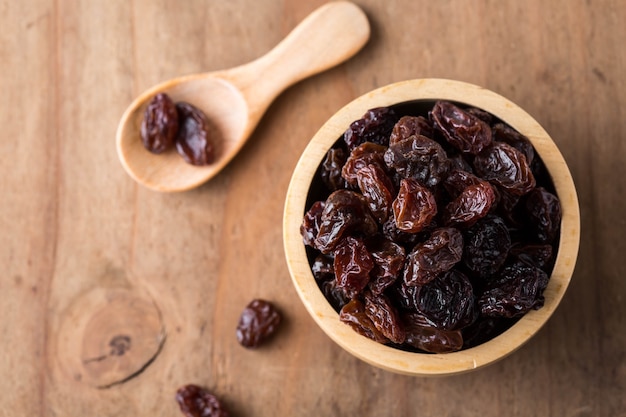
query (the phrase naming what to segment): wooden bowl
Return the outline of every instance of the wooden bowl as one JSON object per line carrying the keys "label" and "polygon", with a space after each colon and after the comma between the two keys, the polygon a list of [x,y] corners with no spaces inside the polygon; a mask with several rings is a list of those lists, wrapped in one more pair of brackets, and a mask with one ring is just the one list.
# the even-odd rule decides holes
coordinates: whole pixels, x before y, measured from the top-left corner
{"label": "wooden bowl", "polygon": [[[295,169],[288,189],[284,211],[284,245],[289,271],[298,294],[311,316],[326,334],[348,352],[370,364],[397,373],[423,376],[457,374],[477,369],[503,358],[520,347],[539,331],[556,309],[568,286],[574,269],[578,251],[580,232],[580,216],[576,190],[569,170],[559,150],[548,134],[529,114],[507,99],[489,90],[462,82],[438,79],[417,79],[397,83],[382,87],[357,98],[333,115],[314,136],[302,155]],[[480,108],[491,113],[529,138],[548,170],[562,206],[562,219],[559,247],[550,281],[544,293],[546,303],[540,310],[532,310],[502,334],[476,347],[451,353],[433,354],[408,352],[380,344],[358,334],[339,320],[338,314],[324,297],[313,276],[299,229],[306,209],[307,197],[316,171],[328,150],[341,136],[352,122],[360,118],[370,108],[417,101],[433,102],[440,99],[457,102]]]}

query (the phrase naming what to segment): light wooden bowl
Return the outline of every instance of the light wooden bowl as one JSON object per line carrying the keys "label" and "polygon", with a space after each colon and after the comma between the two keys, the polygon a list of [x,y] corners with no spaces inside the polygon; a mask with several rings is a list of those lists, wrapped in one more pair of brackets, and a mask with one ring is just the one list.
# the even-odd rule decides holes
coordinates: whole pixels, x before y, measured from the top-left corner
{"label": "light wooden bowl", "polygon": [[[416,79],[392,84],[375,90],[356,99],[334,114],[316,133],[302,155],[295,169],[287,192],[283,224],[285,254],[293,283],[304,305],[314,320],[328,336],[348,352],[370,364],[397,373],[426,376],[457,374],[483,367],[505,357],[521,346],[539,331],[556,309],[568,286],[574,269],[578,251],[580,232],[580,216],[576,190],[569,170],[559,150],[548,134],[529,114],[507,99],[489,90],[462,82],[438,79]],[[299,229],[305,212],[309,189],[317,169],[329,148],[337,141],[352,122],[358,119],[370,108],[415,101],[433,101],[439,99],[453,101],[480,108],[491,113],[528,137],[548,169],[562,206],[562,219],[559,249],[550,281],[544,293],[545,305],[540,309],[531,311],[505,332],[487,342],[472,348],[452,353],[440,354],[413,353],[380,344],[358,334],[339,320],[338,314],[324,297],[313,276]]]}

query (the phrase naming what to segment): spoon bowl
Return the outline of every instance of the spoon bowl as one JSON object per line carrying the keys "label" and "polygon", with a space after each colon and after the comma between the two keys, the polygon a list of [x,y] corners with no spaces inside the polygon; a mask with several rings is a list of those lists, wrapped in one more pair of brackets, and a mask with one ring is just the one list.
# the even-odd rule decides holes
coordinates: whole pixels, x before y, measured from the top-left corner
{"label": "spoon bowl", "polygon": [[[361,9],[349,2],[340,1],[325,4],[306,17],[289,35],[267,54],[247,64],[227,70],[185,76],[164,82],[149,89],[134,100],[122,116],[116,135],[117,152],[122,165],[128,174],[139,183],[155,191],[168,192],[183,191],[199,186],[213,177],[235,156],[249,137],[273,100],[288,87],[305,78],[335,66],[357,53],[369,39],[370,28],[367,18]],[[213,163],[205,166],[194,166],[186,163],[175,150],[156,155],[144,148],[140,134],[140,128],[146,106],[152,96],[162,92],[168,94],[174,102],[184,101],[192,104],[203,111],[217,132],[215,139],[216,159]]]}

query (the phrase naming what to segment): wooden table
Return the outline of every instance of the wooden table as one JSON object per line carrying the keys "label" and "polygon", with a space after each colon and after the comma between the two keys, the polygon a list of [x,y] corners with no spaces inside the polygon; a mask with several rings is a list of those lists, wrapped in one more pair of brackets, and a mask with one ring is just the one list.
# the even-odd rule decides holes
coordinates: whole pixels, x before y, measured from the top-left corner
{"label": "wooden table", "polygon": [[[373,25],[370,43],[349,62],[288,89],[272,105],[241,154],[213,181],[188,193],[161,194],[140,187],[123,170],[116,155],[114,138],[118,120],[133,97],[157,82],[183,74],[232,67],[263,55],[322,1],[197,0],[179,1],[0,0],[0,118],[3,134],[0,156],[1,205],[0,356],[0,416],[180,416],[173,394],[182,384],[195,383],[209,388],[222,398],[233,416],[481,415],[486,416],[626,416],[626,290],[625,233],[626,75],[626,3],[619,0],[571,1],[466,1],[360,0]],[[287,186],[298,157],[319,126],[340,107],[369,90],[395,81],[423,77],[451,78],[482,85],[511,99],[532,114],[555,139],[569,165],[578,188],[582,215],[582,241],[577,267],[569,290],[555,315],[534,339],[511,356],[483,370],[455,377],[427,379],[396,375],[368,366],[337,347],[313,322],[296,296],[287,270],[282,247],[282,210]],[[273,300],[287,319],[273,342],[256,351],[244,350],[235,340],[234,329],[243,306],[256,297]],[[123,338],[130,331],[136,339]]]}

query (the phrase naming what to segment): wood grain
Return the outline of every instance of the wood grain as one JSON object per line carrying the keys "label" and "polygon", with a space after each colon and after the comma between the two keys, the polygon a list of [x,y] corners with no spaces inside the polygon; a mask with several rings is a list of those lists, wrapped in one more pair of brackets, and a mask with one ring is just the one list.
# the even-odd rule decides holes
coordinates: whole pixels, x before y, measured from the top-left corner
{"label": "wood grain", "polygon": [[[156,83],[185,74],[229,68],[252,60],[268,51],[322,1],[112,0],[0,0],[0,122],[5,138],[0,144],[0,182],[4,194],[0,209],[0,260],[4,273],[0,281],[1,387],[0,415],[77,416],[179,416],[173,396],[179,385],[198,382],[222,397],[234,416],[345,415],[626,416],[626,359],[625,202],[626,60],[624,51],[626,4],[620,0],[492,1],[358,0],[370,19],[373,36],[362,51],[345,64],[289,88],[271,106],[241,153],[211,182],[191,192],[164,195],[140,188],[123,170],[115,154],[115,130],[122,113],[135,96]],[[573,174],[581,204],[582,238],[578,263],[569,290],[551,320],[527,345],[506,359],[478,372],[443,379],[424,379],[395,375],[372,367],[350,356],[326,337],[307,314],[291,284],[282,249],[282,210],[291,172],[310,138],[331,114],[362,93],[396,81],[425,77],[451,78],[482,85],[514,101],[536,118],[558,144]],[[122,292],[153,300],[162,318],[165,340],[156,358],[136,376],[104,390],[68,376],[63,367],[60,336],[74,307],[95,291]],[[234,326],[243,307],[255,296],[273,300],[288,318],[278,337],[258,352],[243,350],[234,339]]]}

